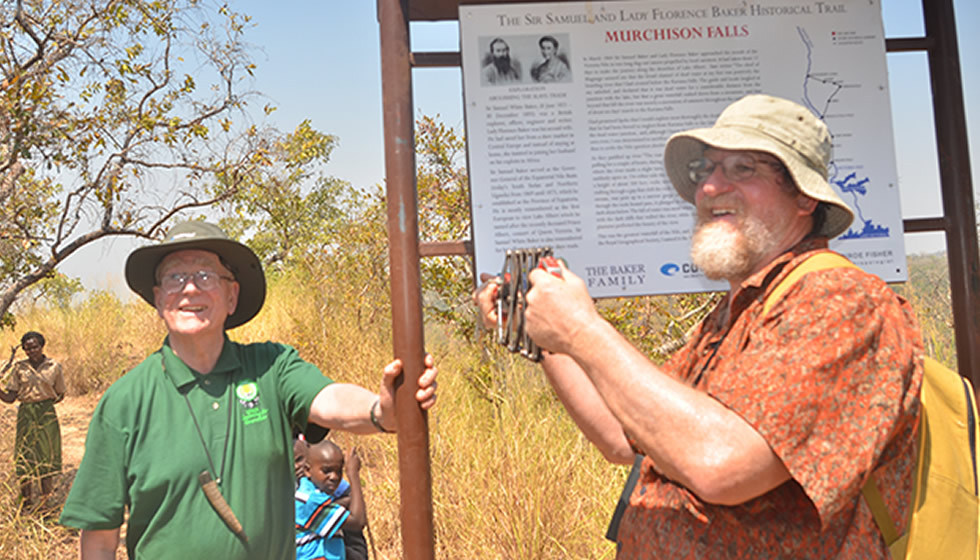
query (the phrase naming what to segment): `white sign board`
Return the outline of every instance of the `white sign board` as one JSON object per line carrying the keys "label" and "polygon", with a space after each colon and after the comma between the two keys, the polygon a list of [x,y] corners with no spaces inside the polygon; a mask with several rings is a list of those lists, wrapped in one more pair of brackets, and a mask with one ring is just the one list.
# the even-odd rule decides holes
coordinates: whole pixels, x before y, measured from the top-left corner
{"label": "white sign board", "polygon": [[498,272],[508,249],[550,246],[587,282],[593,297],[621,296],[728,289],[726,284],[708,281],[689,261],[689,239],[694,221],[693,208],[677,196],[662,166],[663,145],[670,133],[711,124],[724,107],[748,93],[767,93],[805,104],[829,126],[835,150],[829,179],[858,216],[850,230],[831,244],[861,267],[889,281],[906,280],[903,228],[898,193],[880,0],[644,1],[468,5],[460,6],[460,33],[476,265],[479,272]]}

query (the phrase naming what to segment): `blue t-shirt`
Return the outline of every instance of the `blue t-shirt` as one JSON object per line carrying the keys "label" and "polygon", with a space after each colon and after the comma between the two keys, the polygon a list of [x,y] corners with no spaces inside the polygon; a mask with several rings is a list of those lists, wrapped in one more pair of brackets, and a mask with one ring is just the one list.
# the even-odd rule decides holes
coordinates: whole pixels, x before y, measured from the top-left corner
{"label": "blue t-shirt", "polygon": [[344,541],[338,532],[350,514],[348,510],[334,501],[334,496],[319,490],[308,477],[302,477],[298,488],[295,493],[295,516],[297,560],[313,560],[317,559],[334,560],[346,560],[346,555]]}

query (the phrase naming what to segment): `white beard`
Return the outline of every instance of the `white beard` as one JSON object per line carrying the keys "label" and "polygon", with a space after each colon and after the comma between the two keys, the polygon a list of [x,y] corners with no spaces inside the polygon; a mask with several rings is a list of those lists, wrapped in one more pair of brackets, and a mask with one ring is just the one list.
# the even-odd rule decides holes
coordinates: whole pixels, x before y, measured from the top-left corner
{"label": "white beard", "polygon": [[772,233],[760,219],[753,217],[739,217],[736,228],[732,228],[730,224],[717,222],[705,222],[704,218],[699,218],[692,239],[691,253],[692,261],[709,279],[716,280],[744,279],[754,271],[759,261],[776,243]]}

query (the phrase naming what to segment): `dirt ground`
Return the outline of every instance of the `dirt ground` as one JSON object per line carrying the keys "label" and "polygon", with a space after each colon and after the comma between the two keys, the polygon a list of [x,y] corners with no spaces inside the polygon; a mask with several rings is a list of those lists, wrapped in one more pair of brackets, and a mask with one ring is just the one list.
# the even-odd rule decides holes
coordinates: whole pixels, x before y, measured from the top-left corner
{"label": "dirt ground", "polygon": [[[63,474],[57,490],[62,502],[68,490],[83,456],[85,440],[88,425],[93,411],[101,395],[87,395],[78,397],[67,397],[55,406],[61,428],[62,448]],[[8,454],[13,441],[13,433],[16,422],[17,406],[4,406],[0,411],[0,426],[9,427],[10,436],[5,449]]]}
{"label": "dirt ground", "polygon": [[63,464],[64,472],[75,472],[83,457],[86,432],[93,411],[101,395],[87,395],[79,397],[67,397],[60,403],[56,407],[61,427],[62,441]]}
{"label": "dirt ground", "polygon": [[[45,525],[55,524],[84,454],[86,432],[93,411],[101,395],[96,394],[76,397],[66,397],[56,408],[61,429],[62,441],[63,469],[50,504],[51,513],[46,517]],[[0,472],[5,485],[12,490],[9,494],[14,494],[17,483],[13,473],[13,462],[11,456],[13,445],[17,410],[17,406],[0,406]],[[66,541],[56,546],[57,550],[55,557],[62,558],[62,552],[75,556],[77,548],[77,532],[73,530],[53,533]],[[5,496],[4,507],[13,507],[12,496]],[[125,549],[121,545],[116,558],[125,558]],[[39,519],[34,514],[31,518]]]}

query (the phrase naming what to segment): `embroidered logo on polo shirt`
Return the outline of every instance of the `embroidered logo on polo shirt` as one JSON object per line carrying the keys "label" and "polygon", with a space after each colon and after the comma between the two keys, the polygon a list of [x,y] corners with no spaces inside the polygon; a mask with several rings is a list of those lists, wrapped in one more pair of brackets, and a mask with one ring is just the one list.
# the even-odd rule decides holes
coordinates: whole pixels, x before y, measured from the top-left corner
{"label": "embroidered logo on polo shirt", "polygon": [[268,409],[264,408],[259,408],[259,394],[257,385],[253,382],[240,383],[235,392],[243,408],[245,409],[242,418],[244,424],[247,425],[266,420],[268,417]]}
{"label": "embroidered logo on polo shirt", "polygon": [[247,409],[255,408],[259,403],[258,389],[256,384],[252,382],[248,382],[240,385],[236,388],[236,394],[243,407]]}

